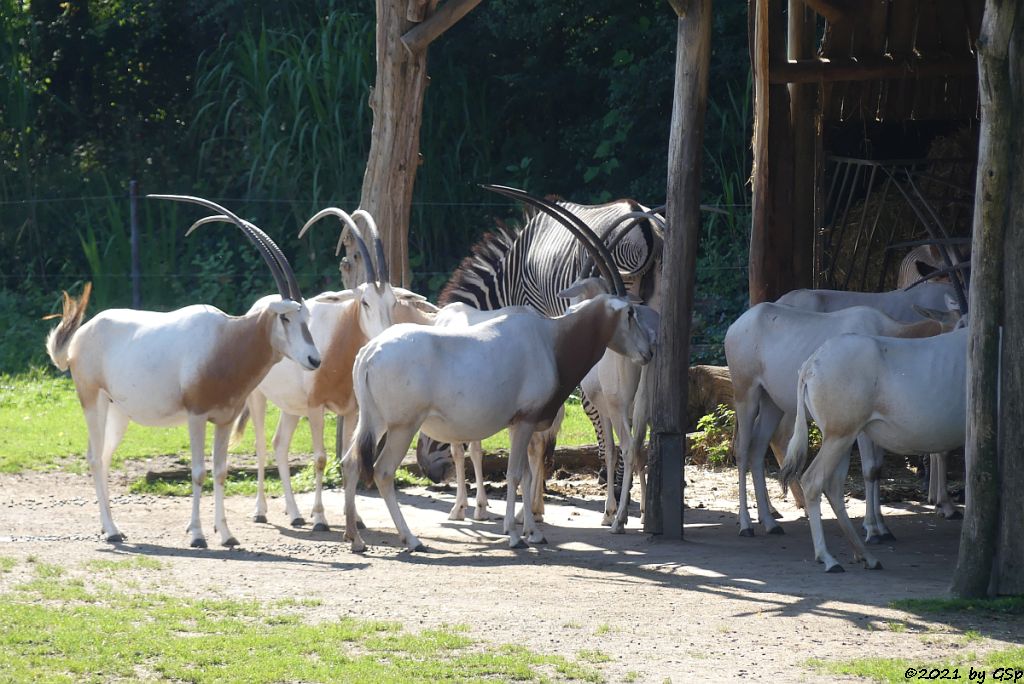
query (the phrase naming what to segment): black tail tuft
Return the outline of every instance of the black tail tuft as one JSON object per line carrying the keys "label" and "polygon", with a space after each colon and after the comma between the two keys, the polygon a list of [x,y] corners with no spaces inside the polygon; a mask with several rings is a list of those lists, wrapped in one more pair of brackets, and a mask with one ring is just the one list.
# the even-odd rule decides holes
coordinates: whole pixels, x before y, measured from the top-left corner
{"label": "black tail tuft", "polygon": [[373,474],[376,457],[376,446],[371,432],[367,431],[362,433],[358,437],[358,442],[357,446],[359,459],[360,471],[360,479],[363,484],[368,486],[373,483],[374,478]]}

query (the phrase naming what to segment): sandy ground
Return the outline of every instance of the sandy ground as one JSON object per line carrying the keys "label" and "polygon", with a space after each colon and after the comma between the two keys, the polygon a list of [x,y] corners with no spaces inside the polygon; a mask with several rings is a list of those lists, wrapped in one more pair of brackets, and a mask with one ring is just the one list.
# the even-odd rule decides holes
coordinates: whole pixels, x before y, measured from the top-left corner
{"label": "sandy ground", "polygon": [[[1018,641],[1024,631],[1021,618],[955,617],[953,625],[888,607],[894,598],[939,596],[947,589],[961,524],[943,520],[918,503],[884,507],[897,541],[876,549],[885,570],[868,571],[856,566],[832,519],[825,523],[831,549],[848,572],[828,575],[814,561],[807,523],[790,501],[777,500],[787,535],[744,538],[737,536],[735,472],[689,468],[685,541],[654,540],[641,533],[634,517],[626,535],[613,535],[599,525],[602,502],[592,479],[553,483],[544,526],[549,545],[509,551],[498,522],[448,521],[453,492],[414,488],[402,491],[399,499],[410,525],[431,551],[413,554],[401,551],[387,511],[375,491],[359,495],[358,507],[369,528],[363,535],[371,549],[364,555],[353,555],[341,539],[342,495],[336,490],[324,495],[332,532],[317,533],[288,526],[280,499],[271,500],[269,524],[251,522],[252,500],[234,496],[227,501],[228,522],[242,545],[234,549],[189,549],[185,530],[189,515],[189,500],[126,494],[127,474],[112,476],[113,515],[129,541],[116,545],[102,542],[91,478],[63,472],[0,476],[0,555],[76,566],[93,559],[147,555],[164,561],[156,591],[266,600],[310,595],[323,602],[310,610],[313,619],[350,616],[396,620],[413,630],[441,624],[468,624],[473,636],[497,643],[521,643],[537,651],[574,657],[582,650],[603,650],[612,660],[598,666],[610,681],[734,681],[821,681],[835,679],[807,666],[809,658],[844,660],[866,656],[902,656],[923,664],[938,664]],[[213,544],[212,495],[203,500],[205,532]],[[504,511],[501,486],[492,495],[491,511]],[[18,578],[16,572],[0,575],[0,590],[7,590]],[[862,502],[849,499],[851,516],[862,515]],[[308,512],[312,495],[299,496],[300,507]],[[984,638],[963,636],[968,629]],[[153,573],[139,575],[153,583]]]}

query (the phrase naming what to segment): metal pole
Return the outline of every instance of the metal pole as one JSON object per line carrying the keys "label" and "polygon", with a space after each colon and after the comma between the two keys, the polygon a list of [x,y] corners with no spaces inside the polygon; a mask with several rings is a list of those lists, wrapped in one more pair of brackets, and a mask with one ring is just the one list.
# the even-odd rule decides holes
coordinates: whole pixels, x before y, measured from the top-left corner
{"label": "metal pole", "polygon": [[132,301],[132,308],[141,309],[141,281],[139,247],[139,237],[137,203],[138,195],[138,184],[136,180],[131,180],[129,184],[130,216],[131,269]]}

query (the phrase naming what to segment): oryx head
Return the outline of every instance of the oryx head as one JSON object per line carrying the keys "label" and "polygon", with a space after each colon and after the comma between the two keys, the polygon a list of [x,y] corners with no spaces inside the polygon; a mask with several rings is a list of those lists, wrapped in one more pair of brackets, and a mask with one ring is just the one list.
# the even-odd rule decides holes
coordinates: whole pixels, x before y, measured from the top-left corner
{"label": "oryx head", "polygon": [[227,222],[236,225],[257,248],[269,268],[278,288],[281,299],[269,303],[267,308],[274,316],[270,338],[271,345],[274,350],[292,360],[308,370],[314,370],[320,366],[321,358],[308,328],[309,314],[291,266],[281,250],[261,229],[218,204],[200,197],[171,195],[153,195],[147,197],[194,203],[219,213],[197,220],[187,231],[186,236],[203,224],[215,222]]}
{"label": "oryx head", "polygon": [[[340,252],[346,227],[350,231],[356,242],[364,264],[364,282],[353,289],[355,306],[359,307],[359,325],[364,335],[368,338],[376,337],[393,323],[393,312],[397,301],[395,292],[389,281],[389,274],[383,246],[374,220],[368,212],[361,209],[357,210],[351,215],[336,207],[329,207],[320,211],[307,221],[299,233],[299,238],[303,236],[310,226],[326,216],[333,215],[340,219],[343,224],[335,252],[336,257]],[[363,224],[373,241],[376,255],[376,267],[357,221]]]}

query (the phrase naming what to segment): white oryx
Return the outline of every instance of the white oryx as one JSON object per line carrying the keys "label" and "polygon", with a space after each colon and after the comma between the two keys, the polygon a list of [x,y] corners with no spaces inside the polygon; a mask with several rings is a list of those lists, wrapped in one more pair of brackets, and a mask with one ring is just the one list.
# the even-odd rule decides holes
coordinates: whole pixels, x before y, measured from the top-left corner
{"label": "white oryx", "polygon": [[[205,478],[204,447],[207,421],[215,424],[213,455],[215,529],[223,546],[238,544],[228,527],[224,510],[224,486],[227,474],[227,448],[232,424],[242,410],[247,397],[273,365],[286,356],[310,371],[320,366],[320,356],[308,329],[309,313],[287,259],[273,241],[257,227],[211,201],[190,196],[150,195],[150,197],[195,203],[218,212],[216,219],[232,221],[257,247],[271,271],[281,294],[239,317],[232,317],[211,306],[195,305],[167,313],[119,309],[104,311],[80,328],[89,292],[76,301],[65,295],[62,321],[47,337],[47,350],[53,363],[62,370],[70,369],[87,423],[89,435],[88,459],[95,483],[103,531],[109,541],[124,540],[110,514],[107,473],[113,451],[121,441],[130,420],[147,426],[168,426],[187,422],[191,446],[192,514],[188,530],[192,547],[207,547],[199,516],[200,495]],[[204,218],[192,226],[210,222]]]}
{"label": "white oryx", "polygon": [[[900,289],[878,293],[868,293],[831,290],[795,290],[784,295],[775,302],[811,311],[830,312],[854,306],[867,306],[881,310],[896,321],[914,322],[925,320],[919,309],[938,310],[958,308],[957,297],[956,289],[951,283],[928,281],[907,289]],[[960,517],[945,487],[946,455],[932,455],[929,501],[935,503],[946,519],[953,519]],[[788,430],[782,438],[772,440],[778,459],[788,442]],[[908,269],[908,263],[918,261],[912,254],[906,257],[901,265],[901,274]],[[794,493],[801,502],[802,495],[794,483]],[[877,489],[879,483],[873,482],[873,486]]]}
{"label": "white oryx", "polygon": [[841,572],[844,568],[828,553],[821,521],[820,498],[824,491],[845,535],[854,549],[854,558],[870,569],[882,568],[880,562],[870,555],[854,529],[844,508],[843,489],[853,442],[862,432],[880,447],[898,454],[917,454],[947,451],[964,445],[966,426],[966,374],[968,330],[962,329],[925,339],[900,339],[850,334],[833,338],[821,346],[801,367],[797,390],[798,401],[794,433],[779,477],[784,484],[799,476],[807,457],[807,416],[815,419],[822,433],[822,447],[801,478],[817,561],[824,562],[827,572]]}
{"label": "white oryx", "polygon": [[[649,361],[653,352],[651,335],[637,319],[636,308],[626,297],[624,285],[604,245],[584,223],[562,207],[509,188],[497,187],[493,189],[549,212],[588,246],[603,276],[614,285],[614,294],[602,294],[569,309],[566,314],[553,320],[521,307],[510,307],[496,318],[468,327],[449,328],[396,325],[371,341],[358,354],[353,374],[360,413],[354,443],[344,459],[346,485],[346,535],[356,552],[366,548],[356,526],[355,489],[357,476],[373,477],[404,543],[411,551],[423,546],[407,526],[396,501],[393,476],[417,430],[421,427],[432,437],[451,443],[483,439],[504,427],[510,428],[511,445],[507,478],[508,486],[505,520],[511,548],[525,545],[514,525],[516,488],[522,480],[524,491],[531,492],[532,478],[526,463],[526,447],[535,430],[548,428],[566,397],[609,347],[642,364]],[[536,526],[531,506],[524,505],[523,535],[530,543],[544,543],[544,537]]]}
{"label": "white oryx", "polygon": [[[850,332],[906,338],[928,337],[953,328],[960,316],[951,313],[920,311],[943,321],[923,320],[916,323],[899,323],[875,308],[858,306],[827,313],[812,312],[772,303],[761,303],[748,310],[729,327],[723,342],[733,385],[736,414],[736,435],[735,450],[739,481],[739,534],[746,537],[754,534],[747,506],[746,475],[749,469],[753,479],[760,521],[768,534],[782,534],[784,529],[773,519],[765,482],[764,457],[770,441],[778,429],[783,445],[788,442],[797,408],[797,378],[801,365],[819,346],[832,337]],[[877,472],[881,465],[881,456],[866,437],[857,440],[861,451],[867,504],[864,526],[868,541],[881,541],[889,534],[881,517],[877,483]]]}
{"label": "white oryx", "polygon": [[[324,446],[324,410],[333,411],[344,420],[343,445],[352,435],[358,410],[352,390],[352,367],[357,351],[370,339],[391,325],[398,307],[404,305],[415,306],[426,300],[422,296],[390,285],[382,244],[372,217],[361,209],[351,215],[331,206],[318,212],[300,229],[299,238],[316,222],[327,216],[337,216],[352,233],[366,265],[366,281],[352,290],[323,293],[306,301],[310,311],[309,327],[315,343],[322,352],[322,365],[311,372],[287,358],[273,366],[247,400],[248,411],[239,416],[234,430],[236,437],[244,431],[246,418],[251,416],[256,436],[257,472],[257,493],[254,516],[255,522],[266,522],[267,507],[264,486],[266,454],[264,424],[267,400],[281,408],[281,416],[273,438],[274,455],[281,481],[287,515],[293,526],[305,525],[305,521],[296,505],[290,484],[288,453],[294,431],[301,417],[308,416],[314,454],[315,482],[314,502],[311,513],[315,531],[329,530],[322,501],[322,485],[327,456]],[[356,221],[360,221],[367,230],[374,244],[377,260],[376,268]],[[263,298],[253,306],[262,306]]]}

